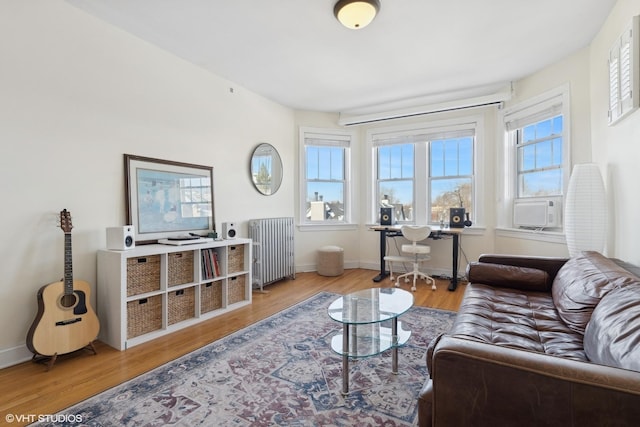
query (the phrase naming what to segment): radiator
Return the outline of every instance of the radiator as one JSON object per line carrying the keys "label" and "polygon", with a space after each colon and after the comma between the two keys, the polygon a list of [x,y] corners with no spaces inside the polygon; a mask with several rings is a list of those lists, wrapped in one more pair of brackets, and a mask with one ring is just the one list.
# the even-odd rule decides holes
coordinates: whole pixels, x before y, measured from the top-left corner
{"label": "radiator", "polygon": [[265,285],[287,278],[295,278],[294,255],[294,228],[293,217],[254,219],[249,221],[249,236],[253,242],[253,252],[252,271],[254,287],[258,286],[262,292]]}

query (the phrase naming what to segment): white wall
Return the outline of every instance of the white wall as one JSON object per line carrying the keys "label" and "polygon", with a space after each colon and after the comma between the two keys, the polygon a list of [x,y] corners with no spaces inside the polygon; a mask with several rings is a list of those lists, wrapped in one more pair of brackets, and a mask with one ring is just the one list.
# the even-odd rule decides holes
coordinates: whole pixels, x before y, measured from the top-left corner
{"label": "white wall", "polygon": [[[0,282],[0,367],[30,356],[24,346],[27,331],[37,311],[36,292],[42,285],[60,280],[63,275],[63,233],[57,224],[58,214],[65,207],[73,215],[73,277],[90,282],[95,303],[96,251],[106,245],[105,227],[125,224],[123,153],[214,166],[216,223],[233,220],[240,224],[240,235],[246,235],[246,221],[254,217],[293,215],[295,157],[292,149],[296,136],[293,111],[267,100],[97,20],[60,0],[52,1],[7,1],[0,3],[0,164],[1,196],[5,203],[0,211],[2,278]],[[275,196],[263,197],[253,189],[248,172],[250,153],[259,142],[270,142],[280,151],[285,168],[283,184]]]}
{"label": "white wall", "polygon": [[638,225],[638,215],[640,211],[640,200],[638,186],[640,179],[640,112],[636,111],[613,126],[607,126],[608,84],[608,75],[607,60],[610,48],[615,40],[630,22],[632,17],[640,14],[640,0],[619,0],[592,44],[590,61],[591,79],[590,91],[591,101],[591,120],[592,158],[599,164],[604,177],[609,201],[609,218],[607,254],[640,265],[640,229]]}

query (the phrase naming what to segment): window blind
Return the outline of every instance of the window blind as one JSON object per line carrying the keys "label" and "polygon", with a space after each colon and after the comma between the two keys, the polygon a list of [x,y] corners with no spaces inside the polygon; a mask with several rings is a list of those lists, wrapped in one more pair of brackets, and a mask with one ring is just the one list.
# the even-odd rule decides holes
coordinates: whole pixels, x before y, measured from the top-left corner
{"label": "window blind", "polygon": [[408,131],[397,133],[372,134],[372,142],[374,147],[398,144],[409,144],[444,139],[459,138],[471,136],[476,136],[475,123],[472,124],[460,125],[444,128],[424,129],[417,129],[413,131]]}
{"label": "window blind", "polygon": [[304,145],[326,146],[343,147],[350,147],[351,136],[349,135],[325,134],[311,133],[304,133]]}
{"label": "window blind", "polygon": [[509,131],[521,128],[533,123],[562,114],[562,95],[557,95],[557,96],[528,107],[524,109],[505,114],[504,118],[505,128]]}

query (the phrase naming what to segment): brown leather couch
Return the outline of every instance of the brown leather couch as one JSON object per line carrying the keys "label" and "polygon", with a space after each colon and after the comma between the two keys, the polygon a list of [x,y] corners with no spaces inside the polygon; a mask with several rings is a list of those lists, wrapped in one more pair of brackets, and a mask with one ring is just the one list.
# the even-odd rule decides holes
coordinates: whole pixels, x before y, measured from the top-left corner
{"label": "brown leather couch", "polygon": [[467,269],[469,280],[461,306],[451,331],[434,339],[428,351],[427,360],[430,377],[419,395],[419,426],[563,426],[640,426],[640,277],[640,270],[595,252],[586,252],[570,259],[494,255],[484,255]]}

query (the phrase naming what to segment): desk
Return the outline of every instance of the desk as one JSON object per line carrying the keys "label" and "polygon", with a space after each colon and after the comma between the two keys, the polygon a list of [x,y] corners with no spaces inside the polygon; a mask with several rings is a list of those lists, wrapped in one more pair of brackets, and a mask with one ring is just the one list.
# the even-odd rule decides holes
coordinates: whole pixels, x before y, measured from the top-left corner
{"label": "desk", "polygon": [[[450,284],[448,288],[449,291],[455,291],[458,283],[458,266],[459,244],[459,236],[463,233],[464,228],[450,228],[442,229],[436,226],[431,228],[431,233],[429,238],[433,238],[440,235],[448,235],[452,236],[453,243],[452,254],[452,276]],[[373,282],[380,282],[389,274],[386,270],[386,265],[384,258],[386,255],[386,237],[402,236],[401,227],[396,225],[382,226],[376,225],[370,229],[379,232],[380,238],[380,272],[377,276],[373,278]]]}

